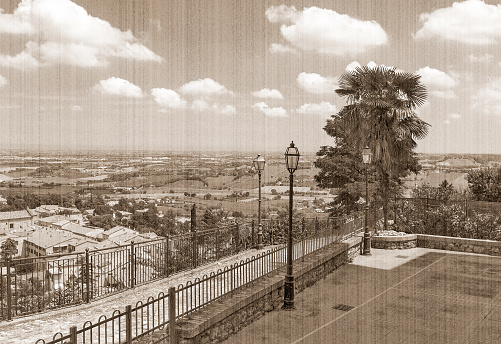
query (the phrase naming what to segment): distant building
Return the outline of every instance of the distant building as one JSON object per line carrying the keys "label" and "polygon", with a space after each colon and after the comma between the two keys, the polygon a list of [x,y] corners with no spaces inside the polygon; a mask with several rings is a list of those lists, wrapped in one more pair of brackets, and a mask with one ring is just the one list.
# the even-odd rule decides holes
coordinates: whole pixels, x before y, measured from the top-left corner
{"label": "distant building", "polygon": [[12,233],[18,231],[23,231],[33,224],[34,215],[28,210],[20,210],[18,211],[0,212],[0,235],[8,233]]}
{"label": "distant building", "polygon": [[69,253],[76,251],[84,250],[86,248],[81,248],[83,244],[98,244],[98,242],[88,238],[78,237],[72,233],[64,230],[49,228],[39,228],[32,233],[23,241],[22,257],[34,257],[54,254]]}

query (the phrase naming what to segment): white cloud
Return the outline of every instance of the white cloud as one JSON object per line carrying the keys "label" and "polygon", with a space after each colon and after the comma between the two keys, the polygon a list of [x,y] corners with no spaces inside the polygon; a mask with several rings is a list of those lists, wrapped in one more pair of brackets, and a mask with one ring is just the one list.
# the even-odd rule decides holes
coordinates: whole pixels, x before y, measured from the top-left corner
{"label": "white cloud", "polygon": [[501,78],[494,81],[479,89],[478,92],[471,97],[474,102],[471,108],[472,110],[476,110],[483,114],[488,115],[494,115],[501,116]]}
{"label": "white cloud", "polygon": [[199,99],[192,102],[192,104],[191,108],[193,111],[202,113],[203,112],[207,112],[218,113],[226,115],[232,115],[236,114],[236,109],[234,106],[230,105],[224,105],[217,103],[209,104],[209,102],[202,100]]}
{"label": "white cloud", "polygon": [[298,85],[306,91],[311,93],[320,94],[333,94],[338,87],[336,79],[331,77],[322,77],[321,75],[314,73],[307,73],[303,72],[298,75],[297,80]]}
{"label": "white cloud", "polygon": [[450,89],[456,86],[456,81],[451,76],[444,72],[427,66],[428,67],[421,68],[416,71],[416,74],[420,75],[421,77],[420,81],[429,89],[429,93],[437,97],[442,98],[449,98],[447,99],[457,98],[453,90]]}
{"label": "white cloud", "polygon": [[414,37],[417,39],[430,39],[437,38],[469,44],[480,45],[485,45],[499,43],[501,36],[501,5],[490,5],[480,0],[469,0],[461,2],[456,2],[450,7],[439,9],[431,13],[427,13],[421,14],[420,19],[423,25],[417,32]]}
{"label": "white cloud", "polygon": [[[106,21],[88,14],[84,8],[68,0],[27,0],[21,2],[16,10],[11,14],[0,13],[0,33],[24,34],[35,39],[29,43],[32,47],[27,47],[23,53],[11,57],[16,61],[27,59],[26,53],[44,65],[51,65],[60,63],[84,67],[107,66],[110,57],[117,57],[138,60],[159,62],[163,59],[154,53],[138,41],[129,30],[123,31],[113,27]],[[29,66],[33,67],[33,62],[30,62]]]}
{"label": "white cloud", "polygon": [[289,46],[281,45],[283,44],[272,43],[270,46],[269,51],[272,53],[287,53],[298,54],[298,51],[295,49]]}
{"label": "white cloud", "polygon": [[94,89],[98,91],[102,94],[121,96],[125,97],[134,98],[141,98],[143,95],[140,87],[137,86],[126,80],[114,77],[111,77],[105,80],[101,80],[98,84],[94,86]]}
{"label": "white cloud", "polygon": [[268,20],[273,23],[290,22],[292,23],[299,19],[301,15],[294,6],[289,7],[283,4],[279,6],[272,6],[266,10],[265,14]]}
{"label": "white cloud", "polygon": [[258,102],[260,103],[256,103],[251,107],[254,107],[252,108],[261,112],[267,116],[274,117],[287,117],[287,113],[286,110],[281,107],[278,107],[270,108],[266,103],[262,102]]}
{"label": "white cloud", "polygon": [[352,62],[346,66],[345,70],[346,72],[350,72],[354,71],[357,67],[361,67],[360,63],[356,61],[354,61]]}
{"label": "white cloud", "polygon": [[18,54],[13,56],[7,55],[0,55],[0,66],[11,68],[22,69],[30,69],[35,68],[39,66],[39,62],[31,55],[27,51],[23,51]]}
{"label": "white cloud", "polygon": [[161,88],[154,88],[151,90],[151,94],[155,102],[163,108],[182,109],[187,107],[187,102],[181,98],[179,94],[173,90],[169,89]]}
{"label": "white cloud", "polygon": [[460,119],[461,117],[461,115],[456,113],[454,113],[448,116],[454,119]]}
{"label": "white cloud", "polygon": [[447,125],[448,125],[452,122],[448,119],[447,119],[443,121],[445,122],[444,123]]}
{"label": "white cloud", "polygon": [[197,112],[202,112],[210,110],[211,107],[210,106],[205,100],[196,100],[192,102],[192,104],[191,109]]}
{"label": "white cloud", "polygon": [[1,75],[0,76],[0,87],[1,87],[8,84],[8,82],[6,78]]}
{"label": "white cloud", "polygon": [[283,95],[276,89],[269,89],[265,88],[258,91],[252,93],[252,94],[254,97],[266,99],[267,98],[280,99],[284,99]]}
{"label": "white cloud", "polygon": [[227,89],[222,85],[210,78],[204,78],[206,79],[201,79],[194,81],[189,82],[185,84],[180,87],[180,92],[184,94],[192,95],[197,96],[225,95],[232,95],[233,93]]}
{"label": "white cloud", "polygon": [[323,101],[320,103],[307,103],[302,105],[297,109],[296,110],[297,113],[304,114],[331,115],[335,114],[337,111],[337,107],[329,102]]}
{"label": "white cloud", "polygon": [[217,111],[225,115],[232,115],[236,114],[236,109],[234,106],[230,105],[227,105],[213,104],[216,105],[216,111]]}
{"label": "white cloud", "polygon": [[475,55],[471,54],[468,58],[470,62],[474,63],[478,63],[491,62],[493,58],[493,55],[489,54],[485,53],[487,54],[479,55]]}
{"label": "white cloud", "polygon": [[82,107],[78,105],[74,105],[72,108],[73,111],[76,112],[82,112],[83,110],[83,108]]}
{"label": "white cloud", "polygon": [[266,10],[266,16],[270,22],[283,24],[280,28],[283,38],[293,46],[301,49],[340,56],[350,54],[360,53],[369,48],[386,44],[388,40],[387,34],[376,21],[362,21],[351,17],[347,15],[340,14],[332,10],[315,7],[306,8],[302,11],[297,11],[295,7],[282,6],[272,6]]}
{"label": "white cloud", "polygon": [[35,31],[30,21],[30,9],[31,5],[29,1],[21,1],[17,7],[12,14],[5,14],[3,9],[0,7],[0,33],[15,34],[31,34]]}

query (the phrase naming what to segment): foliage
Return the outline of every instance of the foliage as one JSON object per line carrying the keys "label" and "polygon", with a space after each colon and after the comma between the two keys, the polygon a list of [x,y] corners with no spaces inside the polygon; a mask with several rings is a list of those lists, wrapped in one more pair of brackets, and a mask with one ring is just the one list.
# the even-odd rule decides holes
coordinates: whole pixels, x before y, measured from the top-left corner
{"label": "foliage", "polygon": [[418,198],[426,198],[438,200],[449,200],[454,195],[455,191],[452,185],[445,180],[437,187],[433,187],[426,185],[422,185],[413,190],[413,197]]}
{"label": "foliage", "polygon": [[18,254],[17,243],[16,241],[10,238],[9,238],[1,244],[0,249],[0,255],[2,259],[2,260],[6,260]]}
{"label": "foliage", "polygon": [[362,180],[363,165],[360,153],[365,146],[369,147],[373,153],[372,164],[376,172],[376,179],[379,185],[377,192],[382,201],[386,227],[388,213],[388,201],[399,185],[399,180],[410,173],[419,171],[418,160],[414,151],[417,145],[415,140],[425,138],[429,125],[417,117],[414,110],[425,103],[426,90],[419,80],[421,76],[398,71],[394,68],[379,66],[374,68],[360,67],[341,76],[336,93],[346,99],[347,103],[337,115],[333,115],[324,129],[334,140],[335,147],[323,147],[316,155],[320,157],[314,165],[322,170],[315,178],[321,187],[343,187],[347,184]]}
{"label": "foliage", "polygon": [[467,181],[468,181],[470,190],[475,200],[493,202],[501,202],[501,167],[496,169],[485,169],[473,170],[468,173],[466,177]]}
{"label": "foliage", "polygon": [[456,204],[448,205],[442,204],[437,207],[426,208],[425,203],[406,200],[401,203],[397,209],[397,217],[395,225],[395,229],[403,232],[450,236],[456,237],[480,239],[493,240],[501,240],[501,216],[490,214],[482,214],[474,212],[467,218],[464,206]]}

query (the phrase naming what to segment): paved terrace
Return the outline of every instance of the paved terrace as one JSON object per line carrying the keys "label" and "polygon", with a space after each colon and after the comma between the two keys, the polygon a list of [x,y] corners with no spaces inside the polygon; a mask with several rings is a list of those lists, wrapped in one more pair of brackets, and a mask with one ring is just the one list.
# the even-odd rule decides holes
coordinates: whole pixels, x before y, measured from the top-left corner
{"label": "paved terrace", "polygon": [[291,343],[295,344],[346,343],[483,343],[501,343],[501,257],[459,253],[420,248],[403,250],[372,250],[372,256],[358,256],[352,264],[345,265],[296,296],[296,311],[274,311],[267,314],[224,342],[225,344],[242,343]]}

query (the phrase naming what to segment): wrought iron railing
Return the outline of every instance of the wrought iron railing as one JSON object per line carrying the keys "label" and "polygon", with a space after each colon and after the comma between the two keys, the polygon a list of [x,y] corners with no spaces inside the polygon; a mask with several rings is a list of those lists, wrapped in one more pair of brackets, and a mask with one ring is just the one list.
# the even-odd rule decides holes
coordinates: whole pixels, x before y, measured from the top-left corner
{"label": "wrought iron railing", "polygon": [[26,258],[17,258],[0,261],[0,320],[8,320],[17,317],[88,302],[146,283],[162,278],[178,272],[216,261],[224,257],[237,253],[246,248],[253,228],[251,223],[239,223],[147,242],[136,243],[132,242],[127,245],[105,249]]}
{"label": "wrought iron railing", "polygon": [[[172,328],[175,321],[188,316],[192,313],[226,296],[268,274],[274,272],[285,265],[287,248],[284,244],[280,245],[234,264],[178,286],[169,288],[168,294],[161,293],[156,297],[150,297],[144,302],[137,302],[135,306],[127,306],[124,311],[116,310],[108,317],[102,315],[95,324],[87,320],[80,329],[74,326],[66,336],[61,333],[55,334],[51,340],[39,339],[35,344],[96,343],[102,344],[117,343],[129,343],[158,329],[165,328]],[[360,232],[363,228],[363,218],[356,214],[351,218],[344,218],[334,222],[320,221],[314,220],[316,230],[295,240],[293,248],[293,256],[295,261],[328,245],[348,238]],[[306,233],[308,220],[300,221],[301,227],[295,230],[299,233]]]}

